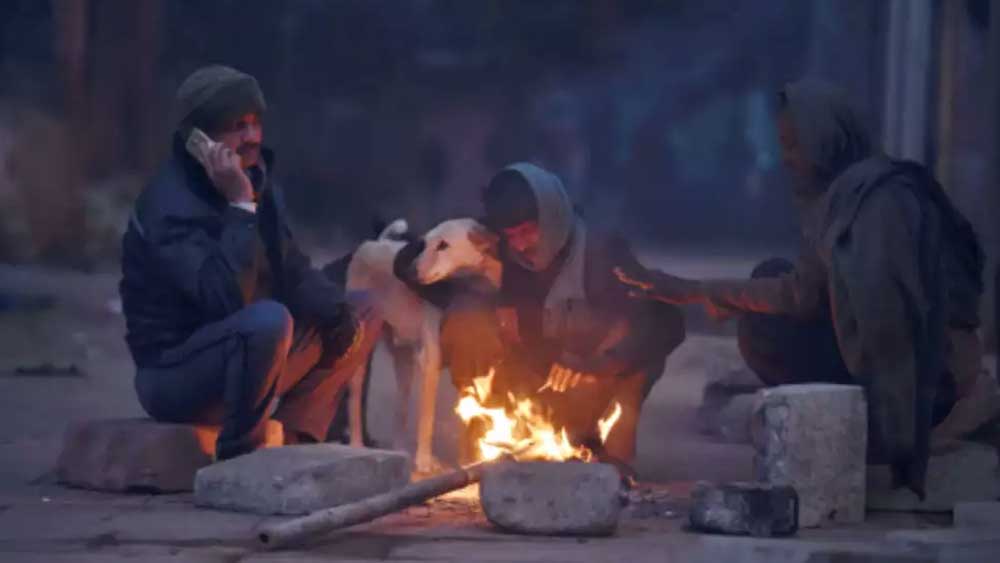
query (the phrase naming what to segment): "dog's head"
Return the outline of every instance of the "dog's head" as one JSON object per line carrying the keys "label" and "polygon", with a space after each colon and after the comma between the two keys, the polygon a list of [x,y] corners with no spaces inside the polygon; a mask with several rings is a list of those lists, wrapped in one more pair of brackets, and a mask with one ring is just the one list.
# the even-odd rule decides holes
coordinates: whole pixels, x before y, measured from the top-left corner
{"label": "dog's head", "polygon": [[425,286],[449,278],[483,274],[484,265],[487,259],[491,258],[495,259],[497,254],[498,237],[475,220],[466,218],[449,220],[441,223],[426,233],[422,239],[422,249],[413,264],[417,281]]}

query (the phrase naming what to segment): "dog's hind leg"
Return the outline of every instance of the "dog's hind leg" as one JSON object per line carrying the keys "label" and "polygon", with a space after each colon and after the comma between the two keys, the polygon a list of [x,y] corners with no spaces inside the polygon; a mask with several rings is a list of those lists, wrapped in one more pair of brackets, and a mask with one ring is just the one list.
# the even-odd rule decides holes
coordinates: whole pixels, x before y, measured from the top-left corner
{"label": "dog's hind leg", "polygon": [[440,334],[441,314],[437,308],[427,305],[424,312],[425,320],[421,333],[420,346],[417,353],[417,359],[421,381],[420,403],[418,413],[417,444],[415,459],[416,471],[420,473],[433,473],[437,464],[432,453],[433,436],[436,411],[436,400],[441,368]]}
{"label": "dog's hind leg", "polygon": [[409,418],[410,401],[412,393],[412,385],[414,374],[414,354],[412,346],[390,343],[389,348],[393,361],[397,387],[395,417],[393,430],[392,447],[397,450],[405,450],[407,441],[407,422]]}

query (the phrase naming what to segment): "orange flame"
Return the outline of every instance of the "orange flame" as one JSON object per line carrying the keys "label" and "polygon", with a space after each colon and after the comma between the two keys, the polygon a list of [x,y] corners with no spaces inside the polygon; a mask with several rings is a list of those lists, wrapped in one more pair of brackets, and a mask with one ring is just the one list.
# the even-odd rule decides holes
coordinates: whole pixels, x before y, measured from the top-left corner
{"label": "orange flame", "polygon": [[[593,455],[590,449],[584,446],[576,446],[571,443],[565,428],[555,428],[538,406],[529,398],[518,399],[511,394],[507,396],[508,407],[486,408],[484,404],[491,394],[495,370],[491,369],[487,375],[474,379],[472,385],[464,389],[455,411],[466,424],[475,419],[483,420],[487,427],[486,433],[478,442],[480,461],[494,460],[502,455],[509,454],[519,460],[539,460],[562,461],[573,459],[591,461]],[[622,414],[621,403],[614,402],[611,413],[597,422],[601,443],[605,442],[609,433]]]}

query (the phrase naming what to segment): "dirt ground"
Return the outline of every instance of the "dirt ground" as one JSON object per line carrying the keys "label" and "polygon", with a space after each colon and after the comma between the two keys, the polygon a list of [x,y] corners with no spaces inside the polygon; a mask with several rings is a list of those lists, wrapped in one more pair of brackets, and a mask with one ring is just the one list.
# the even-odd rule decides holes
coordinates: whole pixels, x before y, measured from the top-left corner
{"label": "dirt ground", "polygon": [[[263,518],[194,509],[189,495],[112,495],[65,489],[54,483],[52,470],[66,425],[78,419],[143,416],[132,389],[132,366],[123,342],[124,326],[117,304],[117,273],[84,274],[40,268],[0,265],[0,291],[57,296],[55,306],[38,312],[0,312],[0,561],[307,561],[316,558],[346,560],[614,561],[625,560],[686,561],[690,560],[805,561],[819,550],[852,550],[867,553],[912,553],[910,547],[884,541],[886,528],[940,528],[947,520],[906,515],[877,519],[863,527],[804,533],[796,542],[705,537],[682,531],[686,494],[694,480],[743,480],[752,478],[750,446],[716,443],[695,432],[694,415],[707,374],[739,364],[731,327],[713,325],[694,314],[689,320],[688,340],[670,357],[665,374],[648,398],[640,423],[637,467],[647,498],[659,499],[650,514],[632,513],[614,538],[599,540],[518,537],[493,533],[474,502],[457,498],[435,502],[329,537],[296,553],[259,554],[247,542]],[[649,260],[688,275],[746,275],[754,261],[731,257],[693,258],[682,255],[646,255]],[[445,376],[440,389],[434,451],[443,461],[454,461],[460,421],[452,412],[456,395]],[[388,359],[380,350],[375,360],[370,401],[390,405],[394,391]],[[388,444],[391,417],[368,417],[374,439]],[[58,368],[45,374],[19,373],[17,369],[47,366]]]}

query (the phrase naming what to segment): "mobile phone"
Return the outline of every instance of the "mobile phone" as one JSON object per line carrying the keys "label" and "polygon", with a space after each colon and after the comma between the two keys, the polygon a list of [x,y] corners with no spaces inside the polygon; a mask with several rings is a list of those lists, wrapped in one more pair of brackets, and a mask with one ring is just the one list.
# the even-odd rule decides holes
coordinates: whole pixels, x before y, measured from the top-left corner
{"label": "mobile phone", "polygon": [[186,141],[185,148],[197,161],[207,168],[208,164],[208,155],[209,151],[216,143],[210,138],[203,131],[196,127],[193,127]]}

